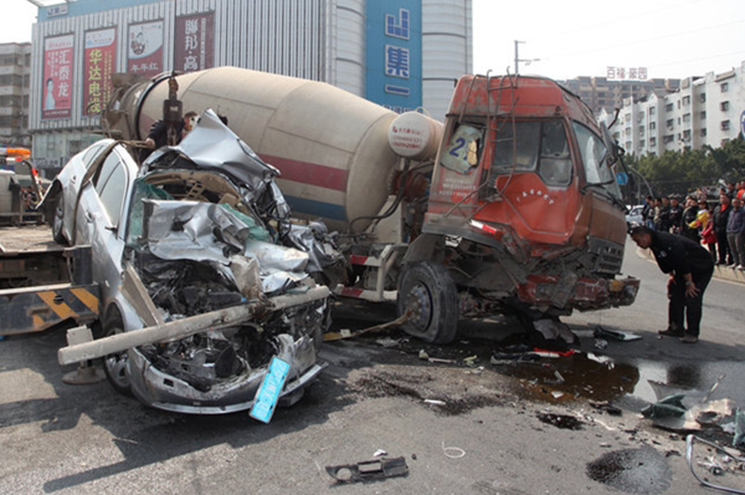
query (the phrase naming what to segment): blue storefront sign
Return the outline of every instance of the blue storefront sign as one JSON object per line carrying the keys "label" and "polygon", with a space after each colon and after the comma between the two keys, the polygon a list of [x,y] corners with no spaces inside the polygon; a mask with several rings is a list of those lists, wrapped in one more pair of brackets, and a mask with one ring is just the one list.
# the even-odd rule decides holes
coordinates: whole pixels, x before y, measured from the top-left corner
{"label": "blue storefront sign", "polygon": [[421,0],[379,0],[374,2],[368,1],[366,5],[367,30],[366,55],[367,62],[366,85],[366,98],[374,102],[400,113],[406,111],[413,110],[422,105],[422,15]]}

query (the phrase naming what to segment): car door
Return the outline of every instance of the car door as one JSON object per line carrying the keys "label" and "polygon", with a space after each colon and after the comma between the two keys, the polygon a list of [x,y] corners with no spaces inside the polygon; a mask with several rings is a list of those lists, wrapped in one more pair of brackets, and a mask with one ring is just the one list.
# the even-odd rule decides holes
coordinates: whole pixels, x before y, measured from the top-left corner
{"label": "car door", "polygon": [[117,287],[121,274],[121,262],[124,243],[125,225],[124,214],[128,205],[127,199],[136,170],[131,159],[121,147],[115,147],[105,158],[93,176],[83,185],[80,192],[76,223],[77,227],[77,244],[91,244],[93,263],[93,278],[100,283],[105,299],[111,294],[111,290]]}

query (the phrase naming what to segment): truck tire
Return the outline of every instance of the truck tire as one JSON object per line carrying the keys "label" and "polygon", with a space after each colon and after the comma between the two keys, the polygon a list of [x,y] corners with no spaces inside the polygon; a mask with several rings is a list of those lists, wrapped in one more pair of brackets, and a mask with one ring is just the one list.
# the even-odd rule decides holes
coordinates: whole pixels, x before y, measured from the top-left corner
{"label": "truck tire", "polygon": [[413,311],[408,320],[403,326],[404,331],[413,336],[430,343],[444,344],[452,342],[456,335],[458,320],[458,296],[455,284],[444,266],[430,261],[411,263],[404,267],[402,275],[399,282],[397,303],[399,316],[404,315],[407,310]]}
{"label": "truck tire", "polygon": [[53,238],[56,243],[63,245],[67,245],[68,243],[63,231],[64,203],[64,195],[61,191],[55,203],[53,210],[53,216],[50,223],[52,228]]}
{"label": "truck tire", "polygon": [[[127,351],[121,351],[123,352],[106,355],[103,359],[103,366],[107,379],[113,388],[118,392],[124,395],[131,395],[131,386],[127,370]],[[123,332],[123,322],[118,310],[112,310],[103,325],[103,336],[106,337]]]}

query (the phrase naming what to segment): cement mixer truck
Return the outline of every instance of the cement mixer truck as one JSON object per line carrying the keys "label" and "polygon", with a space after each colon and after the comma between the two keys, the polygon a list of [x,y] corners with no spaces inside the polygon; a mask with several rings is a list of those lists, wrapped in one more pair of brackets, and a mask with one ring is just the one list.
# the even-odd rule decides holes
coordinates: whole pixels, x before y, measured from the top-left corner
{"label": "cement mixer truck", "polygon": [[[183,111],[212,109],[227,118],[230,128],[282,174],[277,181],[297,217],[320,218],[339,234],[338,243],[350,265],[345,282],[335,288],[338,295],[373,301],[395,301],[407,332],[428,342],[447,343],[454,339],[460,317],[481,317],[512,310],[534,321],[568,315],[574,310],[600,309],[634,303],[640,281],[631,277],[619,278],[627,228],[615,173],[619,150],[605,129],[598,126],[589,108],[577,97],[550,79],[535,77],[463,75],[457,83],[444,125],[420,113],[398,114],[328,84],[232,67],[222,67],[175,76]],[[144,140],[152,123],[163,116],[169,93],[169,74],[144,82],[125,74],[115,78],[115,90],[101,121],[110,137],[131,140]]]}

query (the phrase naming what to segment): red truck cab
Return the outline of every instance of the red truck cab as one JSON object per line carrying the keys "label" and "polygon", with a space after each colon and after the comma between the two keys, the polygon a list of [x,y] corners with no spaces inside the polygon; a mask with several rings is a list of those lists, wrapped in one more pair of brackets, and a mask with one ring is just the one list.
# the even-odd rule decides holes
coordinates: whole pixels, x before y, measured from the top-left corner
{"label": "red truck cab", "polygon": [[[417,239],[407,255],[407,262],[424,262],[429,259],[442,264],[456,287],[460,315],[488,314],[504,304],[549,315],[569,314],[574,309],[598,309],[633,303],[638,287],[637,279],[615,280],[621,269],[626,231],[625,214],[614,167],[618,155],[616,146],[595,120],[591,111],[579,98],[550,79],[535,77],[464,75],[457,84],[446,119],[444,137],[437,156],[421,238]],[[438,341],[447,340],[451,332],[436,330],[415,319],[413,326],[420,325],[424,337]],[[421,280],[408,283],[411,287],[433,285]],[[438,312],[429,307],[429,326]],[[407,306],[406,297],[399,296],[401,309]],[[415,296],[407,302],[418,309]]]}

